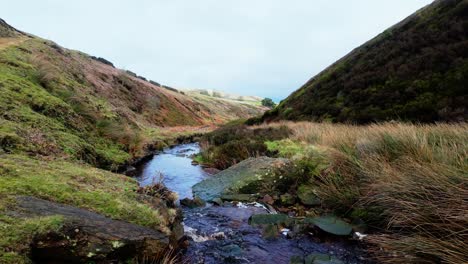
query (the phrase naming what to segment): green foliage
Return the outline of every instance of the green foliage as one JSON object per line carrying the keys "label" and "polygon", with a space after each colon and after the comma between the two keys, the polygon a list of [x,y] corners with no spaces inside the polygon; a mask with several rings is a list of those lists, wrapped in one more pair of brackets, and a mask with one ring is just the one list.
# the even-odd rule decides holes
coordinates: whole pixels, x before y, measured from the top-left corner
{"label": "green foliage", "polygon": [[261,102],[262,106],[268,107],[270,108],[274,108],[276,105],[271,98],[264,98]]}
{"label": "green foliage", "polygon": [[224,169],[232,165],[250,157],[260,156],[268,154],[268,149],[264,142],[270,140],[277,140],[287,137],[290,133],[287,127],[269,128],[265,129],[261,128],[252,129],[242,124],[235,123],[231,123],[211,133],[206,134],[202,139],[203,150],[202,155],[203,162],[221,169]]}
{"label": "green foliage", "polygon": [[274,141],[266,141],[265,144],[267,147],[268,151],[272,152],[273,153],[278,153],[279,156],[284,157],[290,158],[297,155],[301,155],[305,153],[307,147],[297,142],[293,141],[289,139],[282,139],[284,140]]}
{"label": "green foliage", "polygon": [[50,231],[58,231],[62,228],[63,220],[61,216],[34,217],[19,219],[5,215],[0,215],[0,262],[7,264],[30,263],[30,260],[23,254],[29,251],[28,244],[25,244],[26,241],[31,241],[34,236],[44,234]]}

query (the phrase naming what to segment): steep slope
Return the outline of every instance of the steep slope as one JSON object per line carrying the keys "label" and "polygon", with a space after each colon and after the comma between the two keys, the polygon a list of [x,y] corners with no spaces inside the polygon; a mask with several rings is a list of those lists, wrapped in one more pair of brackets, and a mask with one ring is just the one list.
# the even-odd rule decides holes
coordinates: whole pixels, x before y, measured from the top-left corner
{"label": "steep slope", "polygon": [[203,126],[223,123],[233,119],[250,117],[261,113],[263,108],[231,102],[212,103],[197,99],[172,90],[165,89],[129,72],[114,68],[112,64],[100,58],[92,57],[80,52],[65,49],[52,42],[27,35],[16,30],[2,20],[0,24],[1,34],[4,45],[0,47],[0,150],[9,153],[19,153],[76,159],[105,168],[113,168],[131,158],[140,155],[143,147],[162,127],[183,126]]}
{"label": "steep slope", "polygon": [[275,109],[265,114],[263,120],[269,121],[282,119],[364,123],[387,120],[401,120],[423,122],[468,120],[468,0],[437,0],[353,51],[310,80],[286,99]]}
{"label": "steep slope", "polygon": [[142,77],[127,71],[117,69],[106,60],[63,48],[53,42],[22,33],[0,20],[0,263],[42,263],[43,257],[60,259],[52,262],[86,262],[109,263],[118,258],[123,262],[140,256],[158,263],[158,255],[163,256],[170,242],[175,244],[181,236],[181,217],[174,206],[177,196],[160,187],[149,196],[145,190],[139,189],[135,179],[107,171],[118,169],[133,159],[181,134],[202,129],[231,120],[260,114],[264,109],[239,103],[211,100],[201,100],[147,81]]}
{"label": "steep slope", "polygon": [[23,33],[17,30],[5,22],[4,20],[0,18],[0,37],[3,38],[16,37],[22,35],[23,35]]}

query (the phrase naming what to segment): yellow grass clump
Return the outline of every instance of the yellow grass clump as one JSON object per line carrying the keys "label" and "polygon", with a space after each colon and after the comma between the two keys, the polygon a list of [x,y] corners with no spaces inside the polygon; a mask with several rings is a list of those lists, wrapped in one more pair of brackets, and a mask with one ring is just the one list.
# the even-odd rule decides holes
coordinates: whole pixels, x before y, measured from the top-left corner
{"label": "yellow grass clump", "polygon": [[250,129],[285,126],[293,131],[289,139],[307,145],[313,145],[322,151],[329,159],[331,165],[312,181],[317,187],[317,194],[327,207],[346,215],[358,215],[374,225],[375,229],[380,230],[373,235],[369,236],[370,250],[380,263],[468,263],[468,194],[468,123],[450,124],[408,124],[393,122],[361,126],[338,124],[299,122],[281,122],[254,126]]}

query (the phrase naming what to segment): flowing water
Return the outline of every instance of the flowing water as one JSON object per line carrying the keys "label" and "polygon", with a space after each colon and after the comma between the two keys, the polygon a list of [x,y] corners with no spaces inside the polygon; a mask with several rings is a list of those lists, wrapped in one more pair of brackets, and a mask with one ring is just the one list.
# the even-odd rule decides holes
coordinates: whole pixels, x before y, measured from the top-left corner
{"label": "flowing water", "polygon": [[[360,257],[361,251],[354,243],[350,243],[347,239],[327,239],[315,237],[312,233],[291,235],[294,232],[285,231],[273,240],[264,238],[262,229],[248,225],[248,218],[254,214],[265,214],[269,211],[260,204],[227,203],[222,206],[207,205],[206,207],[193,209],[183,208],[185,234],[191,239],[190,244],[184,255],[187,263],[273,263],[277,264],[289,263],[291,257],[296,256],[303,258],[312,253],[324,253],[336,256],[346,263],[363,263]],[[165,150],[160,154],[156,155],[147,163],[143,165],[137,178],[141,186],[144,186],[162,180],[167,187],[173,191],[178,193],[180,198],[192,197],[191,187],[197,183],[208,177],[217,177],[208,175],[199,165],[192,165],[191,155],[199,153],[200,149],[197,143],[184,144]]]}
{"label": "flowing water", "polygon": [[192,165],[192,161],[191,156],[200,152],[200,148],[198,143],[186,144],[178,145],[172,148],[165,149],[162,153],[156,155],[140,169],[140,172],[137,178],[141,186],[149,185],[162,180],[167,187],[172,191],[178,193],[180,199],[187,198],[185,197],[192,198],[192,186],[209,176],[199,165]]}

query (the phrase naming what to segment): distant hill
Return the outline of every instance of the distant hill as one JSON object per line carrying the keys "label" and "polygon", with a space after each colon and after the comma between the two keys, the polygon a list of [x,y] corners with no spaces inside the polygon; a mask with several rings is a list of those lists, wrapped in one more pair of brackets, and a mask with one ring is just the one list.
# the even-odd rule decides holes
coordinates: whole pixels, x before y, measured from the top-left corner
{"label": "distant hill", "polygon": [[399,120],[421,122],[468,120],[468,0],[437,0],[353,51],[314,77],[287,98],[275,109],[266,113],[261,120],[269,121],[282,119],[364,123],[391,120]]}
{"label": "distant hill", "polygon": [[186,90],[188,94],[196,95],[196,94],[217,98],[226,99],[239,102],[251,104],[260,106],[262,101],[263,97],[255,96],[248,96],[232,94],[220,91],[208,89],[188,89]]}

